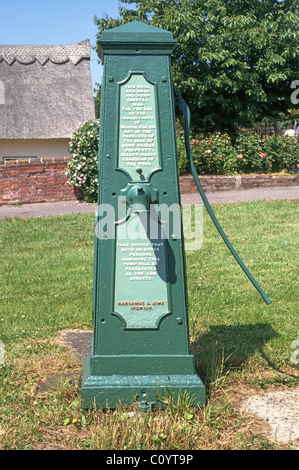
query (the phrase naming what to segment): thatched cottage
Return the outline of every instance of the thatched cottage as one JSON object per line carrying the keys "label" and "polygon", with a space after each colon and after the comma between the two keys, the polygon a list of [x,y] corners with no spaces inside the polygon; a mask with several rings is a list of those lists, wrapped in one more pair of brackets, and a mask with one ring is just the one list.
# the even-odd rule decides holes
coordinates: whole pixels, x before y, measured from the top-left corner
{"label": "thatched cottage", "polygon": [[68,145],[71,136],[81,123],[94,117],[94,103],[90,70],[90,44],[88,39],[77,44],[63,45],[0,45],[0,161],[4,160],[33,157],[39,158],[48,157],[63,157],[69,155]]}

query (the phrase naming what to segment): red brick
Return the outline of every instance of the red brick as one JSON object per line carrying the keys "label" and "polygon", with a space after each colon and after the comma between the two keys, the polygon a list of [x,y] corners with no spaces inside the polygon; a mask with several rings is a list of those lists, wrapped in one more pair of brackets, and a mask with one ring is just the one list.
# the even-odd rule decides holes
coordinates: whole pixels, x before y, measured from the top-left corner
{"label": "red brick", "polygon": [[[65,174],[69,157],[62,157],[58,159],[47,158],[47,159],[22,162],[21,164],[16,161],[0,162],[0,205],[8,204],[18,202],[24,203],[37,202],[44,202],[52,200],[71,200],[82,199],[82,194],[79,188],[74,188],[69,184]],[[294,186],[299,184],[299,175],[268,175],[243,175],[237,177],[231,176],[200,175],[199,177],[204,190],[207,192],[240,188],[244,188],[278,186]],[[180,177],[180,187],[182,193],[188,193],[197,192],[197,188],[192,175],[184,175]]]}

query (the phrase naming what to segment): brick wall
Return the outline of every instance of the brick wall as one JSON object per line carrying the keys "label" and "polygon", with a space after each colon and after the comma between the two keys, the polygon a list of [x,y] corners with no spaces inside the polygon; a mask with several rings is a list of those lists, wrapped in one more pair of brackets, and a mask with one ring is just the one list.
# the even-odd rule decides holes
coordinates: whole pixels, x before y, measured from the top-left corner
{"label": "brick wall", "polygon": [[29,203],[46,202],[66,200],[75,200],[80,198],[80,193],[71,186],[67,181],[65,174],[68,157],[60,157],[58,158],[44,158],[31,160],[12,160],[0,163],[0,205],[23,203]]}
{"label": "brick wall", "polygon": [[[247,189],[258,187],[279,187],[299,186],[299,174],[293,174],[286,175],[278,174],[257,174],[255,175],[241,175],[225,176],[221,175],[213,176],[211,175],[199,176],[202,187],[207,192],[211,192],[224,190]],[[180,181],[181,193],[194,193],[198,191],[192,175],[180,176]]]}
{"label": "brick wall", "polygon": [[[13,160],[4,162],[0,162],[0,205],[23,203],[32,203],[82,199],[80,191],[72,187],[67,181],[65,174],[67,165],[68,157],[62,157],[60,158],[44,158],[31,160]],[[276,175],[268,174],[266,175],[200,176],[200,180],[204,190],[207,192],[236,189],[245,189],[257,187],[285,186],[294,186],[299,185],[299,175]],[[181,193],[193,193],[197,191],[192,175],[180,176]]]}

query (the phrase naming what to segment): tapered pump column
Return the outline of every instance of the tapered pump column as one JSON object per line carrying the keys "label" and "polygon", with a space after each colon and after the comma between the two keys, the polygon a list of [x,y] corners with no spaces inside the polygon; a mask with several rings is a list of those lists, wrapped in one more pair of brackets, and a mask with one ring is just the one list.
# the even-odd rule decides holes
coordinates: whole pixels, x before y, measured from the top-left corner
{"label": "tapered pump column", "polygon": [[173,88],[170,65],[170,55],[176,43],[171,33],[139,22],[133,22],[104,32],[100,41],[100,53],[104,66],[101,92],[99,162],[99,193],[96,226],[93,291],[93,322],[94,332],[91,353],[85,360],[83,368],[82,393],[83,406],[115,407],[119,402],[130,405],[134,400],[142,410],[161,405],[160,397],[168,390],[177,395],[187,392],[196,404],[203,405],[205,401],[205,388],[195,369],[193,356],[190,351],[185,260],[183,234],[181,221]]}

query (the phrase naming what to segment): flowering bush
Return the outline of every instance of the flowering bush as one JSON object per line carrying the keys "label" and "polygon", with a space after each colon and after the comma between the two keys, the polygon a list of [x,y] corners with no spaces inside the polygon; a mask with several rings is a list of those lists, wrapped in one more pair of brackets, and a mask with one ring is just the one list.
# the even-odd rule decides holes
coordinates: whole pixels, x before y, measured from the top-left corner
{"label": "flowering bush", "polygon": [[[230,137],[226,134],[219,134],[217,135],[211,135],[203,137],[197,136],[190,140],[192,156],[196,167],[199,174],[233,174],[237,172],[237,153],[235,149],[232,145]],[[184,143],[178,144],[179,162],[179,169],[189,170],[189,166],[185,162],[186,156],[184,149]],[[185,163],[181,165],[181,160]]]}
{"label": "flowering bush", "polygon": [[271,167],[271,171],[276,172],[280,171],[284,169],[290,171],[297,167],[296,166],[299,160],[299,145],[297,141],[292,137],[277,137],[274,135],[271,137],[266,137],[263,148],[265,153],[270,157],[271,161],[270,163]]}
{"label": "flowering bush", "polygon": [[69,147],[71,155],[71,158],[68,164],[66,175],[70,184],[82,190],[84,199],[88,202],[97,202],[98,186],[98,154],[99,132],[99,120],[95,119],[83,123],[73,134]]}
{"label": "flowering bush", "polygon": [[259,135],[255,132],[251,130],[245,129],[240,129],[236,142],[236,146],[238,151],[239,158],[238,173],[250,173],[254,172],[265,173],[271,171],[271,162],[270,155],[264,152],[263,144],[261,144]]}
{"label": "flowering bush", "polygon": [[206,172],[210,174],[232,174],[236,173],[236,169],[237,159],[236,152],[231,142],[231,138],[226,134],[219,134],[217,135],[212,135],[202,138],[193,139],[192,142],[195,156],[196,166],[201,169],[201,172]]}
{"label": "flowering bush", "polygon": [[[198,136],[190,139],[192,155],[196,167],[199,174],[224,174],[228,175],[242,173],[262,173],[279,172],[284,170],[289,171],[295,168],[299,159],[299,145],[293,138],[272,135],[267,137],[262,141],[257,133],[251,130],[241,129],[238,134],[234,145],[227,134],[216,134],[205,136]],[[179,136],[178,150],[179,162],[179,168],[182,174],[188,172],[188,164],[183,142],[183,137]]]}
{"label": "flowering bush", "polygon": [[[253,131],[241,129],[234,144],[233,144],[229,135],[220,133],[203,136],[194,136],[190,141],[192,154],[198,174],[220,174],[229,175],[241,173],[262,173],[279,172],[283,170],[291,171],[296,167],[299,160],[299,145],[293,137],[277,136],[273,135],[267,136],[261,141],[258,134]],[[68,164],[66,175],[70,184],[81,189],[84,199],[89,202],[96,202],[98,191],[98,155],[99,133],[99,120],[95,119],[85,122],[75,131],[70,142],[70,148],[71,158]],[[177,137],[178,165],[180,174],[190,173],[189,163],[186,154],[183,132],[179,132]]]}

